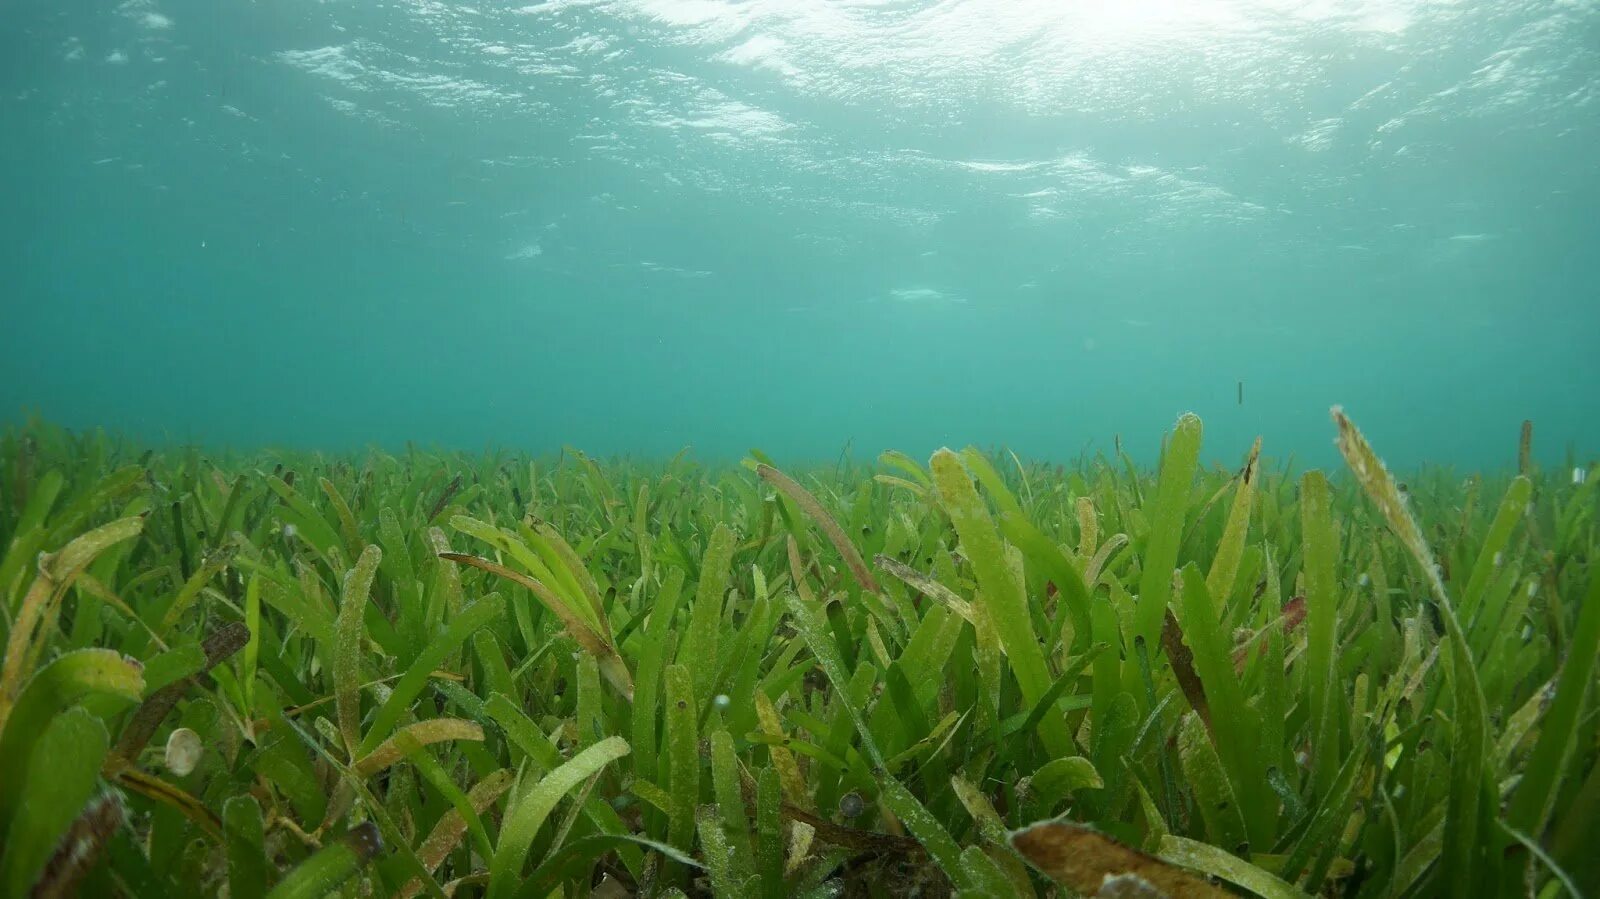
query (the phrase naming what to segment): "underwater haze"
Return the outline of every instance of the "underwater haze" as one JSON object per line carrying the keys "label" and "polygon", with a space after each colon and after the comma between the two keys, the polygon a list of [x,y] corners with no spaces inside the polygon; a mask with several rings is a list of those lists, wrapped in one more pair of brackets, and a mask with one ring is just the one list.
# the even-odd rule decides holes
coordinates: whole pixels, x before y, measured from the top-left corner
{"label": "underwater haze", "polygon": [[1509,467],[1523,418],[1535,421],[1541,457],[1600,445],[1600,2],[1511,0],[630,0],[313,2],[309,0],[12,0],[0,13],[0,421],[28,416],[155,439],[332,449],[408,442],[662,456],[690,444],[701,457],[736,457],[755,445],[786,461],[977,443],[1056,460],[1110,447],[1117,435],[1145,462],[1181,411],[1205,419],[1207,452],[1235,461],[1261,433],[1269,455],[1333,463],[1328,406],[1345,404],[1393,463]]}

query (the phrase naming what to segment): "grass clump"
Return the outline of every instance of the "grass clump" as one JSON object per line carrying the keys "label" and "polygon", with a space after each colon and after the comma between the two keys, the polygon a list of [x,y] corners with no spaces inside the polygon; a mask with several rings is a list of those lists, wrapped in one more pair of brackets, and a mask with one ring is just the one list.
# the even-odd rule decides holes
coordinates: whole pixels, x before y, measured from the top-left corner
{"label": "grass clump", "polygon": [[1600,638],[1595,479],[1537,471],[1524,428],[1517,473],[1464,476],[1433,467],[1400,484],[1349,419],[1333,412],[1346,471],[1300,474],[1262,462],[1259,440],[1236,472],[1201,465],[1202,423],[1180,418],[1153,474],[1120,455],[1057,468],[942,449],[926,465],[890,452],[873,465],[786,472],[759,452],[742,469],[489,454],[244,455],[148,450],[34,423],[0,438],[0,592],[6,652],[0,671],[0,891],[7,895],[453,896],[504,899],[566,895],[1360,896],[1600,894],[1589,836],[1600,826],[1595,667]]}

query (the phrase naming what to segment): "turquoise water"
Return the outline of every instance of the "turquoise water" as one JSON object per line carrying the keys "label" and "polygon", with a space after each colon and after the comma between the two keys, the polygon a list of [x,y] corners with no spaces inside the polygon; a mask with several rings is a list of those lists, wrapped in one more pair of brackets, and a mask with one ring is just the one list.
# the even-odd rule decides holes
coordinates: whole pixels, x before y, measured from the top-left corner
{"label": "turquoise water", "polygon": [[1123,441],[1146,460],[1180,411],[1205,418],[1208,454],[1235,459],[1260,432],[1271,455],[1331,461],[1329,404],[1343,403],[1393,462],[1508,466],[1521,420],[1533,418],[1543,458],[1600,446],[1600,5],[1595,2],[895,0],[619,0],[492,3],[159,0],[101,3],[14,0],[0,11],[0,420],[36,412],[71,427],[102,426],[152,439],[337,448],[370,444],[578,446],[597,453],[736,455],[752,444],[787,459],[978,443],[1054,459]]}

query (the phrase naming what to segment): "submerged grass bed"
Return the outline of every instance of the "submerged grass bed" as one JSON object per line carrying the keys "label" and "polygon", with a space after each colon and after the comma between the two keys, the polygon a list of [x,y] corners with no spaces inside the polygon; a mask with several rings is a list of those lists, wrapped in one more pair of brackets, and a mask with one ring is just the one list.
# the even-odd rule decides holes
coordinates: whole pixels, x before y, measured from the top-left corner
{"label": "submerged grass bed", "polygon": [[761,453],[730,469],[491,454],[208,456],[197,451],[155,452],[33,424],[0,440],[0,578],[6,645],[0,688],[0,895],[515,897],[653,895],[1269,896],[1600,895],[1600,775],[1594,683],[1600,620],[1595,481],[1581,469],[1538,472],[1523,451],[1519,473],[1479,476],[1432,468],[1399,485],[1337,409],[1334,426],[1348,471],[1294,473],[1261,465],[1256,445],[1237,472],[1200,466],[1201,422],[1185,415],[1168,437],[1158,474],[1119,455],[1060,468],[943,449],[926,464],[889,452],[873,467],[783,472]]}

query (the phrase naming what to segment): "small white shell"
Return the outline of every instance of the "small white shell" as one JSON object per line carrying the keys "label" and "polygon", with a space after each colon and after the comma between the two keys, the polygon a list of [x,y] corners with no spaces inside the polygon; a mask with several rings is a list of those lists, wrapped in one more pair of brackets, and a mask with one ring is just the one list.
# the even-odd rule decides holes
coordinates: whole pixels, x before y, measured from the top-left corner
{"label": "small white shell", "polygon": [[176,776],[183,777],[191,773],[197,766],[203,753],[203,747],[199,735],[193,730],[186,728],[178,728],[171,733],[165,746],[164,759],[165,766]]}

